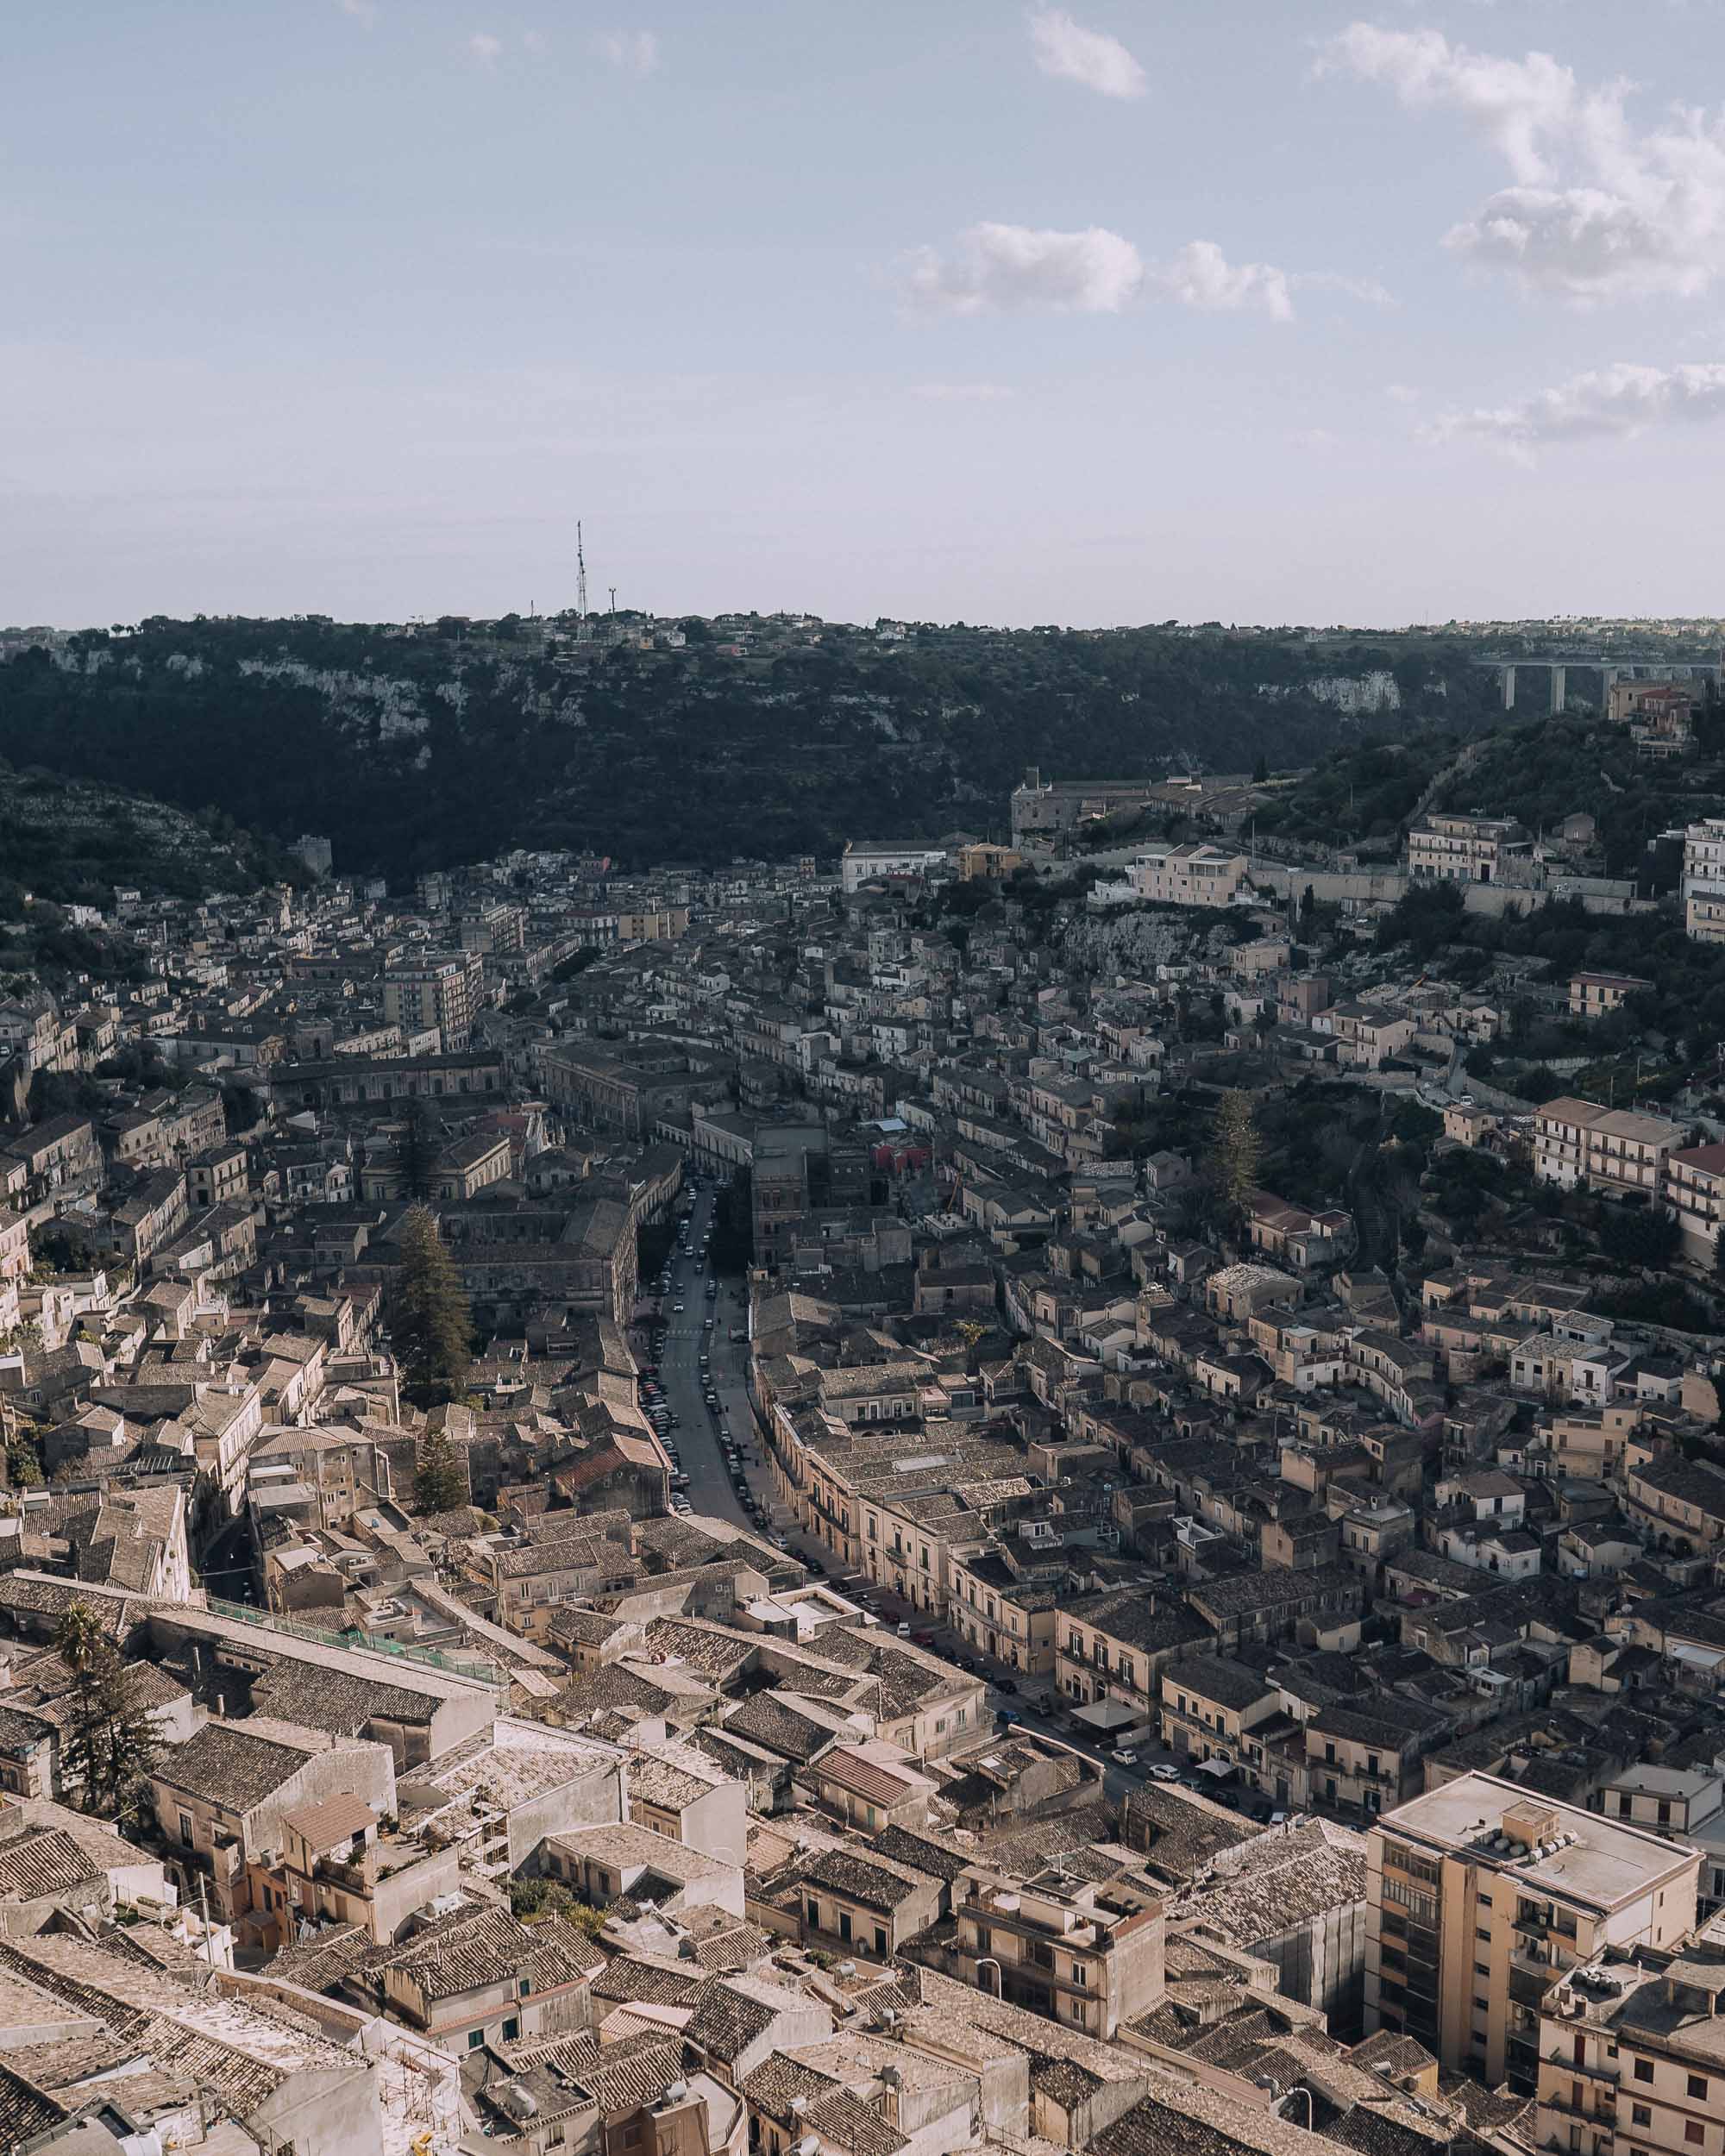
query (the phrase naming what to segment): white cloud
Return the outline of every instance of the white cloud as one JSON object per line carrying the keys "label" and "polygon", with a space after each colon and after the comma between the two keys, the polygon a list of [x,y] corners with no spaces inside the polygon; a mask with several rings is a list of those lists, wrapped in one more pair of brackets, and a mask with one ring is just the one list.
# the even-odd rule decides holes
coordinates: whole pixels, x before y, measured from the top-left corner
{"label": "white cloud", "polygon": [[1042,230],[997,222],[982,222],[963,233],[954,251],[944,256],[924,248],[910,259],[904,287],[912,302],[932,310],[964,315],[992,310],[1047,308],[1060,311],[1119,312],[1137,295],[1144,282],[1145,266],[1136,247],[1117,234],[1098,227],[1074,232]]}
{"label": "white cloud", "polygon": [[1327,47],[1321,64],[1392,88],[1407,108],[1453,110],[1484,135],[1505,160],[1511,182],[1446,234],[1445,244],[1465,260],[1512,274],[1528,289],[1580,302],[1698,295],[1725,273],[1725,121],[1689,108],[1672,107],[1661,122],[1632,122],[1626,108],[1629,85],[1617,80],[1584,91],[1571,68],[1537,51],[1518,60],[1475,53],[1430,29],[1396,32],[1356,22]]}
{"label": "white cloud", "polygon": [[1262,263],[1229,265],[1220,248],[1210,241],[1194,241],[1151,273],[1153,284],[1182,304],[1207,311],[1261,310],[1277,321],[1291,320],[1294,313],[1288,273]]}
{"label": "white cloud", "polygon": [[494,65],[503,50],[502,40],[492,34],[480,31],[468,39],[467,48],[472,58],[480,66],[489,67]]}
{"label": "white cloud", "polygon": [[593,41],[595,48],[608,63],[623,72],[643,77],[654,72],[660,62],[660,47],[657,34],[648,30],[628,31],[614,30],[597,34]]}
{"label": "white cloud", "polygon": [[1619,361],[1602,369],[1580,373],[1555,386],[1503,406],[1451,411],[1421,430],[1423,440],[1440,443],[1465,439],[1483,441],[1527,463],[1542,448],[1603,438],[1627,438],[1656,425],[1704,423],[1725,417],[1725,362],[1686,364],[1666,369]]}
{"label": "white cloud", "polygon": [[380,11],[374,0],[337,0],[341,11],[368,29],[375,24]]}
{"label": "white cloud", "polygon": [[524,49],[534,57],[544,57],[549,49],[549,41],[545,33],[536,29],[529,29],[523,33],[522,41]]}
{"label": "white cloud", "polygon": [[1412,404],[1420,401],[1422,392],[1420,387],[1400,382],[1387,385],[1383,392],[1391,401],[1403,404]]}
{"label": "white cloud", "polygon": [[1030,17],[1030,34],[1037,67],[1047,76],[1076,83],[1102,96],[1126,101],[1145,96],[1147,85],[1143,67],[1120,41],[1107,34],[1083,28],[1062,9],[1042,7]]}

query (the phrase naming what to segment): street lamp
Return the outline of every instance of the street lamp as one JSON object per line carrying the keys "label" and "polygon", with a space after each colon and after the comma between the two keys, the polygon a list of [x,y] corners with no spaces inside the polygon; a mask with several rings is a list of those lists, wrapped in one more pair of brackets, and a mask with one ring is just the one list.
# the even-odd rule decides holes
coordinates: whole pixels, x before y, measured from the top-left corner
{"label": "street lamp", "polygon": [[1296,2096],[1304,2097],[1307,2109],[1306,2131],[1314,2131],[1312,2091],[1308,2088],[1297,2084],[1284,2092],[1281,2090],[1279,2083],[1273,2078],[1254,2077],[1255,2084],[1270,2091],[1270,2111],[1279,2119],[1283,2116],[1280,2106],[1285,2102]]}
{"label": "street lamp", "polygon": [[977,1959],[979,1984],[981,1968],[985,1965],[992,1965],[995,1968],[996,1985],[994,1996],[998,2001],[1003,1997],[1003,1982],[1001,1968],[999,1959],[992,1956],[982,1956]]}

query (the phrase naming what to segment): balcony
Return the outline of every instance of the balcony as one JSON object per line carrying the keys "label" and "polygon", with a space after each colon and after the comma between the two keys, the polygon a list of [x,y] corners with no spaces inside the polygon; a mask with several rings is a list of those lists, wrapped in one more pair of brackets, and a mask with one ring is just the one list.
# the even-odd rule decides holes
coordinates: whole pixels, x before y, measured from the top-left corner
{"label": "balcony", "polygon": [[1621,2081],[1622,2067],[1602,2059],[1596,2062],[1585,2062],[1549,2053],[1542,2060],[1542,2065],[1558,2074],[1590,2078],[1615,2087]]}

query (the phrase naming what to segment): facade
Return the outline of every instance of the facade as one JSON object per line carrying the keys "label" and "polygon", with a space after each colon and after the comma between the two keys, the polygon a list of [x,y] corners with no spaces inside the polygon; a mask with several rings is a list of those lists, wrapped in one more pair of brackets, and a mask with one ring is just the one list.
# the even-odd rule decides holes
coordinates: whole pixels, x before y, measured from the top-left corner
{"label": "facade", "polygon": [[854,895],[862,884],[877,877],[893,875],[920,875],[946,868],[948,854],[944,847],[920,842],[850,842],[846,843],[840,867],[841,886],[846,895]]}
{"label": "facade", "polygon": [[1712,818],[1689,825],[1685,830],[1682,893],[1684,903],[1686,931],[1692,939],[1711,943],[1725,943],[1725,818]]}
{"label": "facade", "polygon": [[1245,855],[1208,843],[1190,843],[1179,845],[1162,845],[1141,849],[1133,862],[1130,879],[1134,893],[1143,901],[1221,909],[1234,904],[1246,887],[1249,864]]}
{"label": "facade", "polygon": [[1451,2071],[1464,2071],[1492,2087],[1505,2080],[1530,2094],[1540,2078],[1540,2011],[1547,1992],[1565,1972],[1585,1967],[1609,1947],[1673,1948],[1695,1926],[1700,1852],[1578,1807],[1543,1798],[1493,1776],[1470,1771],[1383,1815],[1370,1834],[1365,2027],[1416,2037]]}
{"label": "facade", "polygon": [[1664,1195],[1666,1160],[1684,1135],[1680,1126],[1668,1119],[1629,1110],[1614,1110],[1567,1095],[1550,1101],[1539,1109],[1534,1120],[1534,1175],[1568,1190],[1580,1184],[1606,1195],[1639,1195],[1655,1202]]}
{"label": "facade", "polygon": [[1643,977],[1583,971],[1571,976],[1568,991],[1570,1015],[1592,1020],[1621,1008],[1630,996],[1651,987],[1653,984]]}
{"label": "facade", "polygon": [[1132,1887],[1085,1884],[1072,1891],[1059,1890],[1040,1879],[1026,1884],[977,1866],[954,1884],[958,1973],[971,1988],[1038,2012],[1066,2027],[1106,2041],[1121,2027],[1160,2003],[1164,1987],[1164,1920],[1160,1902]]}
{"label": "facade", "polygon": [[1414,881],[1502,882],[1511,864],[1530,861],[1533,838],[1524,827],[1515,820],[1457,813],[1431,812],[1411,826],[1408,835],[1408,869]]}
{"label": "facade", "polygon": [[385,1021],[411,1035],[436,1027],[443,1054],[458,1054],[468,1048],[473,1022],[482,996],[482,964],[477,953],[434,955],[394,965],[386,970],[382,988]]}
{"label": "facade", "polygon": [[1715,1143],[1677,1150],[1667,1156],[1664,1188],[1664,1203],[1678,1221],[1684,1255],[1709,1267],[1713,1264],[1722,1223],[1725,1219],[1725,1144]]}
{"label": "facade", "polygon": [[1725,2141],[1725,1922],[1717,1918],[1673,1959],[1643,1957],[1568,1974],[1548,1992],[1540,2011],[1537,2134],[1541,2147],[1589,2151],[1589,2156],[1719,2156]]}

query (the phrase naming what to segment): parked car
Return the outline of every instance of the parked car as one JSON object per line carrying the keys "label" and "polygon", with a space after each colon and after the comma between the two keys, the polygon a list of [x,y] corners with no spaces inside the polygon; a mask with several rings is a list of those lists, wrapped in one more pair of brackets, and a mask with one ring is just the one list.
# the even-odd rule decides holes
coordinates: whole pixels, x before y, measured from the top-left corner
{"label": "parked car", "polygon": [[1166,1763],[1156,1763],[1148,1767],[1147,1772],[1151,1778],[1163,1782],[1177,1782],[1179,1778],[1179,1769],[1175,1765]]}
{"label": "parked car", "polygon": [[1002,1677],[995,1681],[995,1688],[997,1691],[1008,1695],[1015,1695],[1019,1689],[1016,1681],[1008,1677]]}
{"label": "parked car", "polygon": [[1117,1748],[1113,1750],[1110,1756],[1117,1764],[1128,1769],[1136,1769],[1138,1764],[1136,1752],[1128,1748]]}

